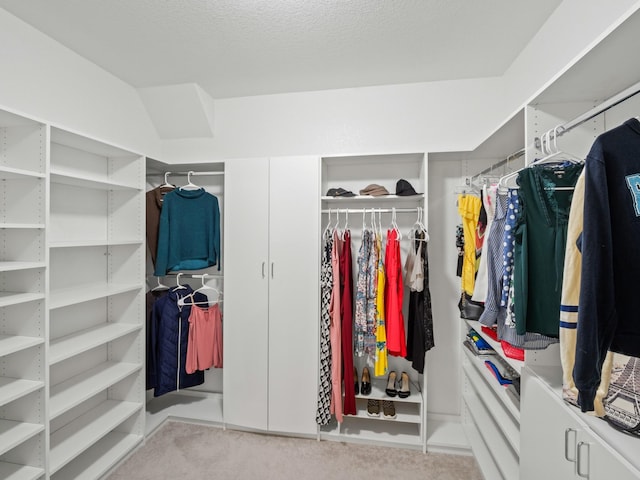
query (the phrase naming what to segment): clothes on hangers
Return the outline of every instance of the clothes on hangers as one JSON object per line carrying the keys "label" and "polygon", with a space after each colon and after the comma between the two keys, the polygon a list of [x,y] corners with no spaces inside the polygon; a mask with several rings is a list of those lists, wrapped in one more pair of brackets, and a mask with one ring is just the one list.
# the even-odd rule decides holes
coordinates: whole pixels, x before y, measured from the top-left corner
{"label": "clothes on hangers", "polygon": [[191,310],[188,318],[189,326],[189,330],[186,361],[185,369],[188,374],[191,374],[198,370],[205,370],[212,367],[217,368],[223,368],[222,316],[219,305],[220,304],[216,303],[209,307],[205,308],[198,305],[191,305]]}
{"label": "clothes on hangers", "polygon": [[367,332],[367,321],[368,303],[367,292],[370,281],[368,277],[369,273],[369,261],[371,254],[372,247],[371,236],[372,231],[367,230],[362,231],[362,241],[358,252],[357,261],[357,274],[355,300],[354,333],[355,340],[354,345],[355,356],[362,357],[365,353],[365,336]]}
{"label": "clothes on hangers", "polygon": [[331,261],[332,267],[332,275],[333,283],[330,302],[331,321],[330,328],[331,364],[331,396],[330,413],[335,415],[336,419],[340,424],[343,420],[342,385],[342,339],[341,316],[341,290],[340,279],[339,234],[334,229],[333,236]]}
{"label": "clothes on hangers", "polygon": [[156,264],[154,274],[159,276],[165,275],[168,271],[201,269],[216,265],[220,271],[220,214],[218,198],[201,188],[196,190],[188,190],[176,189],[166,194],[164,198],[160,218]]}
{"label": "clothes on hangers", "polygon": [[204,383],[204,371],[196,371],[190,375],[186,371],[186,362],[189,334],[189,318],[191,311],[191,305],[178,306],[178,298],[194,293],[194,301],[207,301],[207,297],[203,294],[196,292],[186,284],[182,289],[172,289],[154,303],[152,311],[151,326],[149,362],[147,368],[153,370],[154,386],[154,398],[170,392]]}
{"label": "clothes on hangers", "polygon": [[376,343],[377,310],[376,305],[378,290],[378,262],[380,253],[377,241],[377,234],[369,229],[368,241],[370,242],[369,255],[366,272],[367,281],[366,286],[366,328],[364,340],[364,347],[367,358],[367,363],[370,367],[374,367],[374,375],[375,373],[375,361],[377,348]]}
{"label": "clothes on hangers", "polygon": [[458,197],[458,211],[462,219],[464,240],[464,255],[461,279],[462,289],[470,298],[473,294],[475,284],[476,266],[476,245],[475,241],[476,235],[476,230],[478,222],[481,205],[481,201],[479,197],[469,194],[460,194]]}
{"label": "clothes on hangers", "polygon": [[640,357],[640,322],[637,314],[638,306],[637,297],[640,290],[640,276],[637,269],[640,264],[640,164],[640,122],[633,118],[597,137],[590,150],[585,163],[584,219],[582,241],[582,270],[579,303],[576,357],[574,371],[574,380],[579,392],[578,401],[583,412],[593,410],[596,392],[601,379],[602,365],[609,350],[629,356]]}
{"label": "clothes on hangers", "polygon": [[486,225],[482,234],[483,238],[481,243],[482,247],[472,298],[473,301],[483,303],[486,301],[488,286],[487,257],[488,244],[487,239],[490,234],[491,228],[495,215],[496,205],[497,185],[487,185],[483,185],[482,196],[483,207],[481,210],[479,225],[481,224],[483,210],[485,213]]}
{"label": "clothes on hangers", "polygon": [[352,298],[353,292],[352,258],[351,249],[351,234],[349,230],[343,231],[343,239],[339,239],[340,271],[341,297],[340,308],[341,306],[341,320],[342,334],[341,338],[342,350],[342,358],[344,381],[344,394],[343,415],[356,415],[355,386],[350,374],[354,370],[353,349],[353,302]]}
{"label": "clothes on hangers", "polygon": [[321,291],[320,362],[318,401],[317,405],[316,422],[319,425],[327,425],[331,418],[331,411],[330,407],[331,403],[331,338],[330,334],[331,322],[331,311],[330,307],[333,283],[331,256],[333,245],[333,235],[325,235],[322,250],[321,277]]}
{"label": "clothes on hangers", "polygon": [[543,165],[526,168],[519,173],[518,178],[521,214],[517,220],[515,235],[514,263],[515,267],[513,284],[514,292],[515,321],[517,333],[522,335],[528,332],[538,333],[557,338],[559,334],[559,313],[568,219],[573,191],[562,187],[574,187],[583,168],[583,164],[571,164],[558,167]]}
{"label": "clothes on hangers", "polygon": [[385,255],[386,284],[385,297],[386,344],[389,355],[406,357],[406,341],[404,323],[404,318],[402,310],[404,291],[402,277],[402,269],[400,253],[400,247],[398,233],[394,228],[387,231],[387,241]]}
{"label": "clothes on hangers", "polygon": [[160,218],[164,196],[176,188],[172,186],[168,186],[162,185],[147,192],[145,196],[146,206],[146,237],[152,262],[155,268],[156,261]]}
{"label": "clothes on hangers", "polygon": [[154,389],[156,382],[156,373],[155,369],[150,367],[155,362],[154,359],[150,358],[153,354],[152,345],[152,325],[151,327],[153,308],[157,300],[166,295],[169,291],[168,289],[164,290],[155,290],[151,289],[145,294],[146,312],[146,331],[146,366],[146,390]]}
{"label": "clothes on hangers", "polygon": [[388,371],[388,358],[386,328],[385,307],[386,276],[382,243],[382,239],[380,235],[376,233],[377,267],[377,281],[376,304],[376,320],[375,335],[376,345],[374,369],[374,375],[378,377],[387,375]]}

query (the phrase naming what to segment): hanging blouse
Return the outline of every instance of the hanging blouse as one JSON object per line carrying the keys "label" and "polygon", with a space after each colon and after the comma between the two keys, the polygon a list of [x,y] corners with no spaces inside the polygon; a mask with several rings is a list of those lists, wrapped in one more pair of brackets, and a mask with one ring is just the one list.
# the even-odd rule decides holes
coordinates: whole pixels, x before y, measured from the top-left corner
{"label": "hanging blouse", "polygon": [[333,236],[332,251],[331,258],[333,286],[331,291],[330,306],[331,317],[330,332],[331,362],[331,397],[330,412],[335,415],[337,421],[342,423],[343,419],[342,396],[342,358],[341,325],[340,267],[339,250],[339,243],[340,241],[338,233],[334,231]]}
{"label": "hanging blouse", "polygon": [[321,272],[321,316],[320,339],[320,360],[319,383],[318,401],[316,419],[317,425],[326,425],[330,422],[331,414],[330,408],[331,402],[331,339],[330,335],[331,321],[331,313],[330,306],[333,283],[331,257],[333,242],[332,236],[327,236],[323,246]]}
{"label": "hanging blouse", "polygon": [[374,375],[378,377],[387,375],[388,369],[388,361],[386,341],[385,303],[386,279],[386,275],[384,265],[384,259],[381,236],[376,233],[376,247],[378,260],[377,267],[377,283],[376,306],[376,328],[375,332],[376,344]]}
{"label": "hanging blouse", "polygon": [[385,257],[385,267],[387,278],[385,301],[386,312],[385,316],[386,322],[387,350],[390,355],[406,357],[406,344],[404,324],[404,318],[402,310],[403,300],[403,291],[402,270],[398,232],[394,229],[387,232],[387,243]]}
{"label": "hanging blouse", "polygon": [[362,240],[357,259],[357,277],[356,288],[355,311],[355,319],[354,323],[355,331],[355,354],[360,357],[364,355],[365,351],[365,337],[367,329],[367,311],[368,307],[367,292],[369,280],[368,275],[368,268],[369,258],[371,254],[371,232],[365,229],[362,233]]}
{"label": "hanging blouse", "polygon": [[352,300],[353,284],[352,269],[351,236],[348,230],[344,232],[344,241],[342,241],[342,251],[340,255],[341,299],[341,303],[342,335],[341,339],[344,382],[344,398],[343,413],[346,415],[356,415],[355,386],[351,373],[354,369],[353,356],[353,309]]}

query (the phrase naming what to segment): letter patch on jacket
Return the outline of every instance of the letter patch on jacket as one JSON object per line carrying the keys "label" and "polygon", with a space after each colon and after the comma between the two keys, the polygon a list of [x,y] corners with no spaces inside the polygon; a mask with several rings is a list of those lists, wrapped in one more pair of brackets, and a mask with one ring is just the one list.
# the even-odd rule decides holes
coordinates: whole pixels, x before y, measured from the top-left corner
{"label": "letter patch on jacket", "polygon": [[625,177],[627,185],[630,191],[633,200],[635,212],[636,216],[640,217],[640,174],[633,174]]}

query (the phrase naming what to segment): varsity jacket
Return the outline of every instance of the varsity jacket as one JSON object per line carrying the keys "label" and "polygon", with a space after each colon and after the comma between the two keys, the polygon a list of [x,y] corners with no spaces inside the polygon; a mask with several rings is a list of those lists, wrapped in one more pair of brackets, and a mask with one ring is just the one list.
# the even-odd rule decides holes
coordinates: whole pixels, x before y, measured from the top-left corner
{"label": "varsity jacket", "polygon": [[638,315],[640,286],[640,122],[636,119],[630,119],[623,124],[599,136],[594,143],[585,162],[584,222],[582,241],[582,271],[578,318],[574,380],[579,392],[578,401],[583,412],[594,410],[594,400],[601,376],[601,370],[608,350],[636,357],[640,356],[640,319]]}

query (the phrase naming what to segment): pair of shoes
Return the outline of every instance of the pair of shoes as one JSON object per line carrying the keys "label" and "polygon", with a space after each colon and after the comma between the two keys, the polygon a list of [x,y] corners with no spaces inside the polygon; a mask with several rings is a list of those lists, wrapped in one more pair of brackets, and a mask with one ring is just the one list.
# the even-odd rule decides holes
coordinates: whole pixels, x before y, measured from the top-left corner
{"label": "pair of shoes", "polygon": [[408,374],[406,372],[402,372],[400,379],[397,379],[397,374],[395,371],[391,371],[388,376],[387,385],[385,391],[387,395],[393,397],[398,396],[401,398],[407,398],[410,394],[410,383]]}
{"label": "pair of shoes", "polygon": [[402,372],[399,384],[398,395],[401,398],[406,398],[410,396],[410,386],[409,377],[407,373],[406,372]]}
{"label": "pair of shoes", "polygon": [[361,389],[361,394],[364,395],[368,395],[371,393],[372,389],[370,375],[368,367],[364,367],[362,372]]}
{"label": "pair of shoes", "polygon": [[395,407],[393,401],[385,400],[383,400],[382,403],[383,414],[384,418],[389,419],[394,419],[397,417]]}
{"label": "pair of shoes", "polygon": [[395,371],[391,371],[388,375],[387,385],[385,391],[388,396],[394,397],[399,393],[396,389],[396,379],[397,375]]}
{"label": "pair of shoes", "polygon": [[379,417],[380,413],[380,401],[376,399],[370,399],[367,403],[367,415],[371,417]]}

